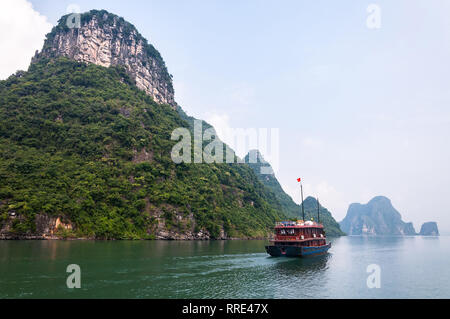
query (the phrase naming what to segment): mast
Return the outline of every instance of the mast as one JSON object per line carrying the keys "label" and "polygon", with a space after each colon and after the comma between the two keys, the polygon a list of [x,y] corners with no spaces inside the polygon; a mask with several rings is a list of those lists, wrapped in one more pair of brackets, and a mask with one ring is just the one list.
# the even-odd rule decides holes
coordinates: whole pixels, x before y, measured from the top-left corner
{"label": "mast", "polygon": [[302,213],[303,221],[305,221],[304,209],[303,194],[302,187],[302,183],[300,184],[301,188],[301,198],[302,204],[301,202],[302,209]]}
{"label": "mast", "polygon": [[319,198],[317,198],[317,209],[318,219],[318,223],[320,223],[320,209]]}

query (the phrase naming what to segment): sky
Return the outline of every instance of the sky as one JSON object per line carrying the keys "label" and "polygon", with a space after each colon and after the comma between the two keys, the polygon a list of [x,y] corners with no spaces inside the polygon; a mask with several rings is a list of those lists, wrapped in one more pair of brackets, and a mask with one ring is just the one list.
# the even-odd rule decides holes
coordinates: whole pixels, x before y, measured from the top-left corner
{"label": "sky", "polygon": [[0,80],[20,69],[26,69],[34,52],[42,47],[44,36],[62,15],[75,8],[83,12],[93,9],[105,9],[127,19],[160,51],[174,79],[175,99],[189,115],[206,120],[215,126],[219,133],[231,128],[274,128],[279,130],[279,138],[276,175],[285,191],[297,202],[301,201],[297,177],[302,177],[305,196],[317,196],[339,222],[344,218],[349,204],[356,202],[365,203],[377,195],[388,196],[405,221],[412,221],[417,232],[424,221],[437,221],[441,230],[450,231],[450,18],[450,2],[445,0],[350,1],[250,0],[206,0],[100,1],[0,0]]}

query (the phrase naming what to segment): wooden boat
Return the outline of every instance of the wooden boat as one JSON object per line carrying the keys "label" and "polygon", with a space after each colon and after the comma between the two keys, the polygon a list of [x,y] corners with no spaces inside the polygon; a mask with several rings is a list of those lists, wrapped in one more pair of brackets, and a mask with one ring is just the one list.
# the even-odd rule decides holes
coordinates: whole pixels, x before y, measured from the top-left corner
{"label": "wooden boat", "polygon": [[[327,253],[331,246],[331,243],[327,243],[323,224],[320,224],[320,205],[317,198],[317,216],[319,222],[309,221],[305,221],[302,184],[300,184],[301,190],[302,208],[303,220],[277,222],[275,226],[275,234],[274,239],[270,241],[271,245],[265,246],[267,253],[274,257],[284,256],[289,257],[306,257],[322,255]],[[299,177],[298,182],[302,182]]]}
{"label": "wooden boat", "polygon": [[289,257],[305,257],[316,256],[326,254],[331,246],[331,243],[327,243],[323,225],[313,221],[307,221],[300,220],[296,221],[285,221],[276,223],[275,230],[275,238],[269,242],[272,244],[265,247],[268,254],[274,257],[284,256]]}

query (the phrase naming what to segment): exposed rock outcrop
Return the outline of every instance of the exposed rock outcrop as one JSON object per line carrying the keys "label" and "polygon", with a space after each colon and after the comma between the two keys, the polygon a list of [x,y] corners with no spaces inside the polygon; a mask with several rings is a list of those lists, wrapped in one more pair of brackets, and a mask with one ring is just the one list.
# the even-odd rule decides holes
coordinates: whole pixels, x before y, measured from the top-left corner
{"label": "exposed rock outcrop", "polygon": [[80,23],[72,28],[69,22],[74,18],[70,15],[63,16],[56,27],[48,34],[42,52],[36,52],[33,62],[43,58],[52,58],[62,56],[81,62],[92,63],[106,67],[118,65],[123,66],[139,88],[143,90],[157,102],[172,105],[175,109],[174,92],[171,77],[159,52],[143,38],[133,25],[127,22],[122,18],[103,10],[101,11],[93,10],[80,16]]}
{"label": "exposed rock outcrop", "polygon": [[71,222],[60,217],[53,217],[43,214],[36,215],[35,220],[35,231],[31,233],[24,233],[15,229],[15,224],[21,220],[22,216],[18,216],[14,213],[11,213],[9,219],[0,228],[0,239],[60,239],[70,234],[74,227]]}
{"label": "exposed rock outcrop", "polygon": [[340,222],[341,228],[343,231],[350,235],[388,235],[401,236],[416,235],[414,228],[412,223],[407,223],[403,222],[400,214],[392,205],[391,201],[387,198],[382,196],[379,196],[374,198],[365,205],[357,203],[351,204],[344,220]]}
{"label": "exposed rock outcrop", "polygon": [[439,232],[438,227],[436,222],[427,222],[422,225],[419,235],[426,236],[439,236]]}

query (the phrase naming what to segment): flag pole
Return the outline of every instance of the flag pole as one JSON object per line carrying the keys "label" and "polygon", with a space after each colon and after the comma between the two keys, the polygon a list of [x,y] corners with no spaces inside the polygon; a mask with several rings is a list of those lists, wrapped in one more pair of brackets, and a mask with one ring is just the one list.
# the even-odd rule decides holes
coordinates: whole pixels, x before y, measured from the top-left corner
{"label": "flag pole", "polygon": [[305,221],[304,208],[303,196],[302,183],[300,183],[301,189],[301,199],[302,213],[303,221]]}
{"label": "flag pole", "polygon": [[319,198],[317,198],[317,206],[318,220],[319,225],[320,223],[320,209]]}

